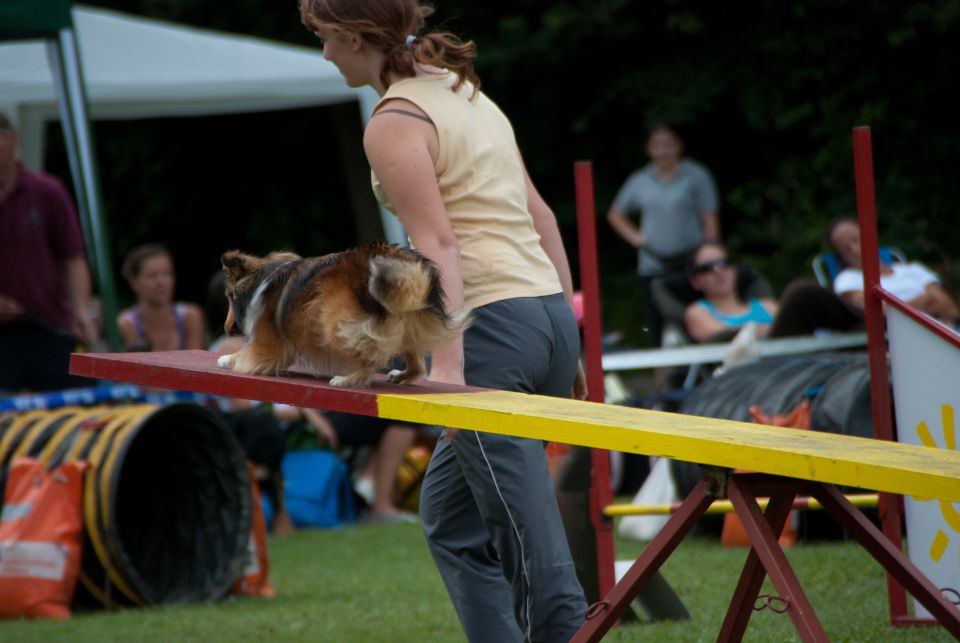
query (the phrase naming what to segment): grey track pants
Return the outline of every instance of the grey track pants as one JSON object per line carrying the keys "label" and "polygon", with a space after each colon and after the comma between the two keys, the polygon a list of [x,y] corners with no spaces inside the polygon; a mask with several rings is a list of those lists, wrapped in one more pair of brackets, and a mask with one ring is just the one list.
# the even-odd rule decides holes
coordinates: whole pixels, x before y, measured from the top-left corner
{"label": "grey track pants", "polygon": [[[571,558],[547,466],[543,442],[462,429],[450,443],[441,438],[430,463],[421,491],[420,514],[429,547],[470,642],[568,641],[584,621],[586,602]],[[565,397],[570,394],[580,343],[572,313],[560,294],[546,297],[509,299],[476,309],[476,320],[465,336],[465,377],[468,385]]]}

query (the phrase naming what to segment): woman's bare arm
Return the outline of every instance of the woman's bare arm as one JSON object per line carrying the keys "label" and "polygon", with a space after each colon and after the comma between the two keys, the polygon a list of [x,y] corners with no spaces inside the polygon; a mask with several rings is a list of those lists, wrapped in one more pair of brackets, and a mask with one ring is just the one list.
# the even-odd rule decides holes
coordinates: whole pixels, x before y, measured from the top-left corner
{"label": "woman's bare arm", "polygon": [[630,220],[627,213],[612,205],[609,209],[607,215],[607,220],[610,225],[618,235],[631,245],[638,248],[643,245],[644,241],[643,235],[639,227]]}
{"label": "woman's bare arm", "polygon": [[[463,279],[458,243],[449,221],[439,189],[434,168],[438,146],[436,131],[432,124],[398,113],[383,113],[371,119],[364,136],[364,145],[368,160],[416,249],[439,267],[448,310],[457,311],[464,307]],[[463,384],[463,345],[460,337],[432,354],[430,380]],[[405,101],[396,101],[403,109],[422,113],[416,106]]]}
{"label": "woman's bare arm", "polygon": [[[565,300],[572,308],[573,296],[573,288],[572,279],[569,263],[555,215],[538,191],[524,166],[524,174],[528,196],[528,209],[530,213],[535,227],[541,239],[541,245],[556,270],[560,280]],[[588,392],[586,378],[582,363],[578,360],[577,371],[571,395],[576,399],[586,399]]]}

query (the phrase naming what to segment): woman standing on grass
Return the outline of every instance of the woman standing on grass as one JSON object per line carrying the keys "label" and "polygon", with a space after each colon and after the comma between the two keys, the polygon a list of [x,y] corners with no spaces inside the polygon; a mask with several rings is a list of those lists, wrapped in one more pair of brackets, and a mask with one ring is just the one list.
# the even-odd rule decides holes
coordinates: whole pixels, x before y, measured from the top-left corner
{"label": "woman standing on grass", "polygon": [[[579,340],[570,304],[572,293],[570,273],[555,217],[527,176],[509,121],[481,91],[472,63],[476,46],[447,33],[420,33],[433,9],[414,0],[300,0],[302,22],[324,42],[324,57],[337,66],[350,87],[371,86],[382,96],[363,136],[377,197],[400,218],[415,247],[438,265],[449,309],[473,308],[475,321],[465,335],[433,354],[429,380],[551,395],[585,397],[584,379],[578,366]],[[567,641],[583,623],[586,605],[565,538],[541,441],[478,432],[450,430],[434,452],[422,489],[420,514],[430,549],[470,641]]]}
{"label": "woman standing on grass", "polygon": [[607,214],[608,223],[618,235],[638,250],[638,271],[647,321],[654,346],[661,346],[663,323],[662,315],[652,299],[651,286],[655,280],[683,274],[693,251],[705,241],[720,241],[719,202],[714,177],[706,167],[684,155],[684,141],[672,125],[658,121],[650,126],[646,143],[650,163],[630,175],[618,192]]}

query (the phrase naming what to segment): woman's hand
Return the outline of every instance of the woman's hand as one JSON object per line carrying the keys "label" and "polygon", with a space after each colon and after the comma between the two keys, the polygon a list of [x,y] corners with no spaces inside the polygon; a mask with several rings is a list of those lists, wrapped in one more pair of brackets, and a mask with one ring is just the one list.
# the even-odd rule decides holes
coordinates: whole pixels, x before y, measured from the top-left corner
{"label": "woman's hand", "polygon": [[585,371],[581,360],[578,359],[575,378],[571,393],[571,398],[578,400],[586,400],[589,393]]}
{"label": "woman's hand", "polygon": [[93,345],[97,340],[99,336],[99,331],[96,323],[87,311],[75,311],[72,322],[71,333],[75,338],[88,347]]}
{"label": "woman's hand", "polygon": [[[462,369],[462,356],[458,365],[446,365],[441,361],[438,362],[438,357],[443,361],[443,356],[438,353],[434,353],[428,380],[433,382],[463,386],[465,382]],[[448,442],[452,440],[458,434],[459,429],[447,427],[443,427],[443,439]],[[453,343],[462,346],[462,341],[458,340]],[[457,364],[457,360],[453,360],[454,364]]]}
{"label": "woman's hand", "polygon": [[18,301],[11,297],[0,294],[0,323],[6,323],[11,321],[24,314],[25,311]]}
{"label": "woman's hand", "polygon": [[461,386],[465,384],[464,378],[461,369],[451,369],[432,367],[429,375],[428,380],[432,382],[451,384]]}
{"label": "woman's hand", "polygon": [[607,217],[608,222],[617,234],[628,243],[635,248],[640,248],[645,245],[645,240],[639,226],[633,223],[625,212],[615,206],[611,206],[608,212]]}

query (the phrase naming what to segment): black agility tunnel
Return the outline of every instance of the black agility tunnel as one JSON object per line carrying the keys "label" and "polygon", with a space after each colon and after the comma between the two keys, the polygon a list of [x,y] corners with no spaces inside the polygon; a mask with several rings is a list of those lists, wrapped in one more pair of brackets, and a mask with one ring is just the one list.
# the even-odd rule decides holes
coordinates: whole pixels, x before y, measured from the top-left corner
{"label": "black agility tunnel", "polygon": [[74,407],[10,414],[0,419],[0,486],[5,484],[7,468],[16,457],[34,457],[53,467],[61,463],[84,460],[90,463],[83,489],[84,542],[81,573],[76,602],[118,606],[182,603],[214,600],[227,593],[246,565],[251,525],[251,494],[242,451],[234,436],[208,409],[190,404],[80,408]]}
{"label": "black agility tunnel", "polygon": [[[870,397],[868,360],[866,353],[818,353],[796,356],[768,359],[735,367],[719,376],[707,380],[694,389],[681,405],[680,412],[689,415],[751,422],[749,407],[756,404],[766,415],[785,415],[805,399],[811,400],[811,428],[815,430],[862,437],[874,437]],[[699,465],[681,461],[671,461],[671,472],[681,497],[685,497],[703,476]]]}

